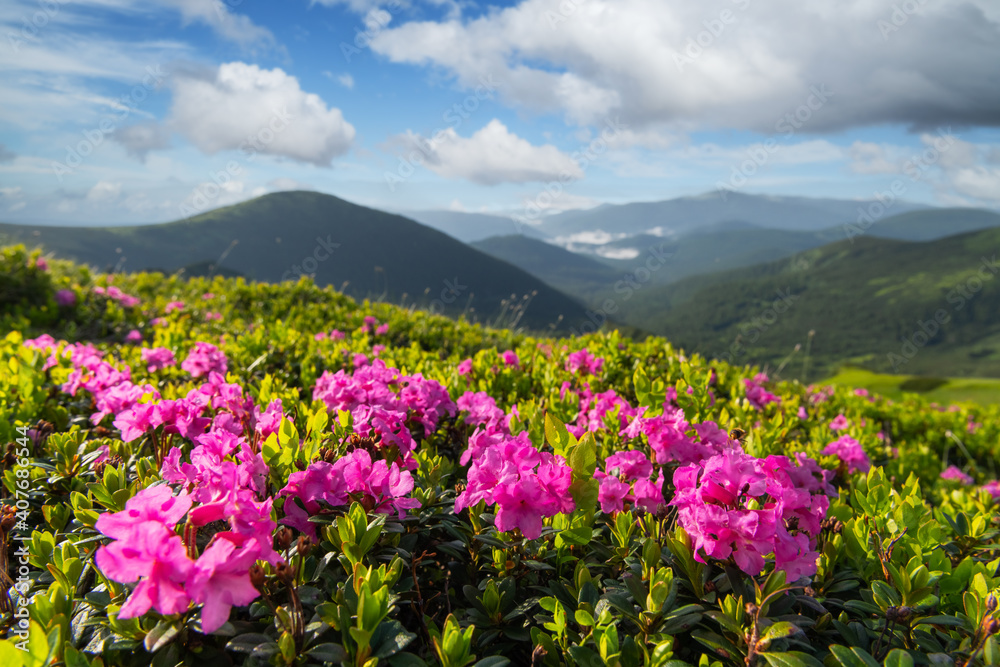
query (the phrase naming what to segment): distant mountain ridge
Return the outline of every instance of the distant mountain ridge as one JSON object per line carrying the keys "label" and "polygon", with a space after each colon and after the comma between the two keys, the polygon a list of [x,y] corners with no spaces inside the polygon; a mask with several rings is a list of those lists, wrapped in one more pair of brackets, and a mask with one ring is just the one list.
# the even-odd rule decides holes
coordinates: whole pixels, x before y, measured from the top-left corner
{"label": "distant mountain ridge", "polygon": [[113,267],[131,271],[155,268],[171,271],[209,261],[257,280],[274,282],[297,279],[302,274],[313,274],[317,283],[333,285],[358,298],[373,298],[418,305],[452,314],[467,313],[471,319],[509,324],[515,319],[526,294],[530,300],[518,324],[534,330],[556,329],[564,331],[584,321],[584,309],[579,303],[518,268],[476,250],[443,233],[403,217],[349,203],[330,195],[301,190],[266,195],[237,205],[221,208],[184,220],[162,224],[97,228],[0,225],[0,242],[43,246],[48,251],[102,268]]}

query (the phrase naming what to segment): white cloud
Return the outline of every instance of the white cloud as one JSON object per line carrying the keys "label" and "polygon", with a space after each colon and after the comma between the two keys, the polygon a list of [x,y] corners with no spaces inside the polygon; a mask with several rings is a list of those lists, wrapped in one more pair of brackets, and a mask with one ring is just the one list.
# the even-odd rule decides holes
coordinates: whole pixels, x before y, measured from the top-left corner
{"label": "white cloud", "polygon": [[972,197],[990,202],[994,205],[1000,204],[1000,168],[980,166],[959,169],[952,174],[951,181],[955,189],[959,192]]}
{"label": "white cloud", "polygon": [[337,80],[340,84],[349,89],[353,89],[354,85],[354,80],[352,76],[348,73],[344,73],[337,77]]}
{"label": "white cloud", "polygon": [[[485,13],[472,20],[416,21],[380,31],[372,40],[372,49],[395,62],[436,66],[455,76],[461,85],[473,89],[482,75],[492,75],[503,82],[502,94],[509,104],[537,111],[562,113],[574,124],[595,124],[614,114],[636,128],[673,123],[688,129],[722,127],[773,133],[779,120],[809,103],[814,87],[826,86],[825,102],[812,97],[813,112],[801,131],[814,132],[893,122],[929,127],[946,122],[995,125],[1000,109],[1000,87],[984,87],[1000,57],[1000,25],[995,0],[945,0],[926,4],[885,40],[878,24],[893,15],[894,0],[853,0],[834,10],[818,0],[776,0],[766,3],[726,0],[685,3],[668,0],[525,0],[511,7]],[[730,20],[722,25],[723,11]]]}
{"label": "white cloud", "polygon": [[853,172],[861,174],[876,174],[897,173],[900,167],[897,160],[889,158],[887,147],[871,142],[855,141],[851,146],[849,152],[852,162],[850,167]]}
{"label": "white cloud", "polygon": [[17,199],[23,197],[23,188],[20,186],[15,186],[11,187],[0,187],[0,198],[5,199]]}
{"label": "white cloud", "polygon": [[86,196],[87,201],[105,203],[115,201],[121,196],[122,188],[122,182],[98,181],[89,191]]}
{"label": "white cloud", "polygon": [[247,16],[230,12],[230,5],[239,5],[239,2],[223,2],[223,0],[161,0],[165,5],[173,8],[180,12],[182,18],[186,23],[197,22],[207,25],[222,38],[245,47],[264,46],[269,47],[275,45],[274,37],[270,31],[252,22]]}
{"label": "white cloud", "polygon": [[20,201],[13,204],[8,208],[8,212],[15,212],[22,209],[26,207],[27,203],[23,201]]}
{"label": "white cloud", "polygon": [[512,133],[501,121],[495,119],[469,137],[460,137],[452,127],[443,131],[431,140],[409,132],[395,138],[395,142],[403,145],[406,155],[418,150],[429,169],[446,178],[463,179],[484,185],[560,180],[576,180],[583,177],[583,172],[575,160],[552,145],[536,146]]}
{"label": "white cloud", "polygon": [[145,163],[149,151],[164,149],[170,146],[170,134],[168,129],[158,123],[152,122],[120,127],[115,129],[110,136],[124,147],[129,155]]}
{"label": "white cloud", "polygon": [[218,70],[206,76],[179,73],[171,81],[174,93],[170,125],[206,154],[239,149],[246,154],[260,153],[284,157],[321,166],[329,166],[333,158],[347,152],[355,136],[355,128],[345,121],[339,109],[329,108],[319,96],[302,90],[297,79],[278,68],[267,70],[240,61],[221,65]]}

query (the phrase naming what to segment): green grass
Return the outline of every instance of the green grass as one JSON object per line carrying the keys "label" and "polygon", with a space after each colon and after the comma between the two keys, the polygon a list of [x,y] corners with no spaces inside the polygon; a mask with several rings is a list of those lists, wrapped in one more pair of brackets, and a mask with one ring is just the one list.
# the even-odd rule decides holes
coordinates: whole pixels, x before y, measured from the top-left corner
{"label": "green grass", "polygon": [[926,392],[906,392],[901,387],[906,383],[915,379],[927,379],[923,376],[880,374],[861,368],[848,366],[843,368],[835,375],[819,383],[823,385],[831,384],[844,387],[861,387],[873,392],[892,398],[898,399],[911,394],[918,394],[928,400],[942,404],[959,403],[973,403],[981,405],[1000,404],[1000,379],[990,378],[941,378],[945,382],[936,388]]}

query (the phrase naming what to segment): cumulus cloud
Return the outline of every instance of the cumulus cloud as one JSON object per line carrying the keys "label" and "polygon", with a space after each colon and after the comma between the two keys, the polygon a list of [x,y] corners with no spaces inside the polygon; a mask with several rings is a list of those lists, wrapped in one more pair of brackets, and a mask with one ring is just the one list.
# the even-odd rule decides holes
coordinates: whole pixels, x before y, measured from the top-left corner
{"label": "cumulus cloud", "polygon": [[105,203],[115,201],[121,196],[122,190],[122,182],[98,181],[88,192],[86,196],[87,201]]}
{"label": "cumulus cloud", "polygon": [[167,128],[157,122],[151,122],[115,128],[111,138],[124,147],[129,155],[143,162],[150,151],[164,149],[170,146],[170,133]]}
{"label": "cumulus cloud", "polygon": [[401,145],[405,154],[419,152],[426,167],[445,178],[468,180],[483,185],[559,180],[576,180],[583,177],[583,172],[575,160],[552,145],[536,146],[512,133],[496,118],[469,137],[461,137],[450,127],[430,140],[411,132],[395,137],[393,143]]}
{"label": "cumulus cloud", "polygon": [[876,174],[895,173],[899,171],[899,165],[897,161],[890,158],[886,146],[871,142],[856,141],[850,147],[849,154],[852,161],[851,170],[856,173],[863,174]]}
{"label": "cumulus cloud", "polygon": [[[472,20],[414,21],[380,31],[372,40],[372,49],[394,62],[436,66],[455,76],[460,84],[472,89],[481,75],[490,74],[504,82],[503,93],[507,103],[537,111],[562,113],[574,124],[595,124],[614,114],[636,128],[672,122],[686,129],[716,127],[744,129],[773,133],[780,120],[809,101],[812,88],[825,85],[829,100],[811,116],[803,131],[818,132],[885,123],[903,123],[922,128],[945,124],[1000,125],[1000,86],[985,86],[1000,59],[1000,6],[991,0],[947,0],[921,4],[919,12],[894,18],[894,0],[853,0],[833,8],[824,3],[778,0],[766,3],[726,0],[687,3],[664,0],[524,0],[514,6],[484,14]],[[886,33],[880,22],[900,28]]]}
{"label": "cumulus cloud", "polygon": [[355,130],[338,108],[329,108],[319,96],[302,90],[297,79],[278,68],[267,70],[240,61],[222,65],[209,75],[179,74],[172,79],[174,97],[170,125],[206,154],[239,149],[248,155],[259,153],[283,157],[320,166],[329,166],[333,158],[346,152],[354,139]]}

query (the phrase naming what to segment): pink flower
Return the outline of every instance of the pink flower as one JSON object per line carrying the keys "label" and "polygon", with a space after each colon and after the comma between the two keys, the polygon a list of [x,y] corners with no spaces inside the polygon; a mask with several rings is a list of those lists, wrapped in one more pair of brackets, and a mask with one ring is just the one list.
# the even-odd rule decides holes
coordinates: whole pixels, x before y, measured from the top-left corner
{"label": "pink flower", "polygon": [[518,356],[514,351],[510,350],[505,350],[501,355],[502,359],[507,366],[512,366],[520,369],[520,362]]}
{"label": "pink flower", "polygon": [[956,481],[963,485],[967,486],[974,483],[974,479],[965,473],[955,465],[951,465],[941,473],[940,477],[945,480]]}
{"label": "pink flower", "polygon": [[259,596],[259,591],[252,585],[248,572],[257,560],[258,548],[252,543],[239,549],[236,541],[242,541],[239,536],[231,533],[220,533],[196,561],[187,588],[194,602],[203,604],[202,615],[202,633],[210,634],[226,623],[232,607],[248,605]]}
{"label": "pink flower", "polygon": [[767,381],[767,376],[763,374],[759,374],[752,380],[744,378],[743,382],[746,388],[746,396],[751,405],[760,412],[770,403],[780,404],[781,400],[779,397],[771,393],[761,386],[760,382]]}
{"label": "pink flower", "polygon": [[644,453],[640,451],[630,451],[626,452],[619,452],[608,456],[605,462],[605,470],[610,474],[611,470],[618,469],[621,476],[624,480],[648,479],[653,471],[652,465],[649,461]]}
{"label": "pink flower", "polygon": [[609,514],[615,511],[623,511],[624,499],[628,497],[632,487],[629,483],[620,481],[614,477],[608,476],[600,481],[599,493],[598,497],[601,507],[601,511]]}
{"label": "pink flower", "polygon": [[854,394],[858,396],[864,397],[869,395],[869,393],[866,389],[862,388],[857,388],[854,390]]}
{"label": "pink flower", "polygon": [[386,323],[377,327],[375,331],[375,335],[384,335],[388,333],[389,329],[389,325]]}
{"label": "pink flower", "polygon": [[808,414],[804,406],[799,406],[797,413],[797,417],[803,421],[808,419]]}
{"label": "pink flower", "polygon": [[327,339],[328,335],[324,332],[319,332],[314,335],[314,340],[319,341]]}
{"label": "pink flower", "polygon": [[568,355],[566,363],[566,371],[573,373],[582,371],[584,375],[589,374],[597,375],[600,372],[604,364],[604,358],[594,358],[586,348]]}
{"label": "pink flower", "polygon": [[73,290],[67,289],[60,289],[55,294],[55,299],[57,304],[62,307],[69,307],[75,305],[77,300],[76,294]]}
{"label": "pink flower", "polygon": [[126,335],[125,340],[126,343],[138,343],[143,340],[141,332],[135,329],[133,329]]}
{"label": "pink flower", "polygon": [[981,487],[981,490],[988,492],[991,495],[994,502],[1000,501],[1000,481],[996,480],[992,480]]}
{"label": "pink flower", "polygon": [[183,301],[171,301],[165,306],[164,311],[165,314],[169,314],[174,311],[183,309],[185,305]]}
{"label": "pink flower", "polygon": [[844,430],[848,428],[850,424],[846,417],[842,414],[839,414],[836,418],[829,423],[829,428],[833,431],[837,431]]}
{"label": "pink flower", "polygon": [[224,354],[214,345],[203,342],[197,342],[187,358],[181,365],[182,369],[188,372],[195,378],[199,378],[214,372],[224,376],[228,369],[227,360]]}
{"label": "pink flower", "polygon": [[141,357],[142,361],[147,362],[147,372],[152,373],[167,367],[174,366],[176,362],[173,352],[167,348],[143,348],[141,351]]}
{"label": "pink flower", "polygon": [[365,354],[361,353],[355,353],[352,358],[352,365],[357,368],[367,366],[369,362],[369,358]]}
{"label": "pink flower", "polygon": [[469,357],[458,364],[457,371],[460,376],[464,376],[468,375],[472,372],[473,366],[473,360]]}
{"label": "pink flower", "polygon": [[822,452],[823,455],[835,455],[845,464],[849,473],[861,472],[866,473],[870,470],[871,466],[870,460],[860,443],[849,436],[842,436],[842,437],[826,446]]}
{"label": "pink flower", "polygon": [[205,321],[221,321],[222,317],[221,313],[215,312],[207,312],[205,315]]}
{"label": "pink flower", "polygon": [[537,507],[542,501],[542,490],[536,479],[529,477],[519,479],[515,482],[498,485],[494,492],[494,499],[498,507],[495,519],[495,524],[498,531],[505,532],[518,528],[527,539],[535,539],[540,536],[543,523],[542,516]]}
{"label": "pink flower", "polygon": [[35,268],[41,271],[48,271],[49,267],[47,262],[43,257],[38,257],[34,263]]}
{"label": "pink flower", "polygon": [[974,421],[970,419],[967,425],[967,433],[974,434],[978,429],[982,427],[982,424]]}
{"label": "pink flower", "polygon": [[215,298],[214,294],[210,292],[207,292],[202,295],[202,299],[207,301]]}
{"label": "pink flower", "polygon": [[340,331],[341,330],[333,329],[329,335],[331,340],[344,340],[345,336],[344,332]]}

